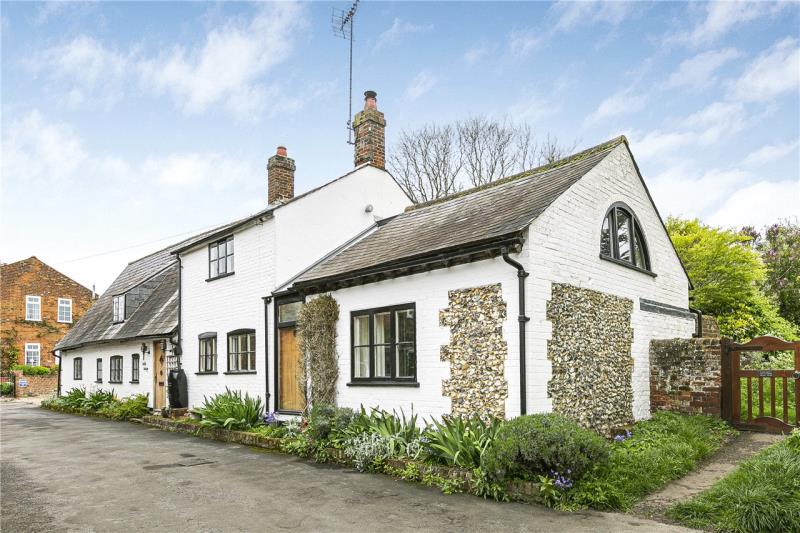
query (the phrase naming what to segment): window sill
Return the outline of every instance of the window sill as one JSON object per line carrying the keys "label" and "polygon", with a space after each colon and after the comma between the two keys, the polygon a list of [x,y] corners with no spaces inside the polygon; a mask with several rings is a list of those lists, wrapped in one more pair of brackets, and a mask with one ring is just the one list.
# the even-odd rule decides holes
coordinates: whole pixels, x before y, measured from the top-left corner
{"label": "window sill", "polygon": [[196,372],[195,375],[216,375],[219,373],[215,371],[202,371],[200,372]]}
{"label": "window sill", "polygon": [[223,274],[214,277],[210,277],[204,281],[209,282],[216,280],[224,278],[231,276],[235,274],[235,272],[231,272]]}
{"label": "window sill", "polygon": [[244,374],[246,375],[257,374],[257,371],[225,371],[227,372],[223,372],[223,374],[228,375],[233,375]]}
{"label": "window sill", "polygon": [[608,256],[601,254],[599,254],[600,259],[607,261],[653,277],[657,277],[657,274],[653,272],[636,266],[631,263]]}
{"label": "window sill", "polygon": [[133,384],[138,384],[141,382],[137,381],[131,381],[128,383]]}
{"label": "window sill", "polygon": [[416,381],[403,381],[381,380],[368,380],[362,381],[351,381],[345,384],[349,387],[356,386],[364,386],[371,387],[369,386],[386,387],[415,387],[417,388],[421,385]]}
{"label": "window sill", "polygon": [[57,320],[57,323],[66,324],[72,324],[72,321],[65,321]]}
{"label": "window sill", "polygon": [[107,383],[112,384],[123,384],[123,382],[121,381],[110,381]]}
{"label": "window sill", "polygon": [[101,380],[95,380],[94,384],[95,383],[97,384],[101,384],[104,382]]}

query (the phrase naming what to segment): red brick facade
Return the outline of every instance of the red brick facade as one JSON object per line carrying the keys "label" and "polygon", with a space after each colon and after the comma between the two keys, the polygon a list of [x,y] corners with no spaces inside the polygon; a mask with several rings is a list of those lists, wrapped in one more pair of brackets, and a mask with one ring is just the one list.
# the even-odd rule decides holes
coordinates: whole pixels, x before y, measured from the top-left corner
{"label": "red brick facade", "polygon": [[24,376],[22,371],[14,371],[16,378],[15,397],[39,396],[51,394],[57,389],[58,381],[58,374],[42,375]]}
{"label": "red brick facade", "polygon": [[[25,343],[40,345],[40,366],[53,367],[57,362],[52,352],[54,346],[70,327],[78,321],[93,303],[91,291],[34,257],[13,263],[0,265],[0,340],[3,344],[16,346],[19,352],[17,363],[25,364]],[[40,297],[40,321],[26,320],[26,299],[27,295]],[[68,323],[58,321],[58,299],[72,299],[72,321]]]}
{"label": "red brick facade", "polygon": [[711,317],[703,317],[701,338],[653,340],[650,345],[650,401],[651,411],[667,410],[690,414],[704,413],[719,417],[721,413],[721,369],[722,349],[716,321]]}

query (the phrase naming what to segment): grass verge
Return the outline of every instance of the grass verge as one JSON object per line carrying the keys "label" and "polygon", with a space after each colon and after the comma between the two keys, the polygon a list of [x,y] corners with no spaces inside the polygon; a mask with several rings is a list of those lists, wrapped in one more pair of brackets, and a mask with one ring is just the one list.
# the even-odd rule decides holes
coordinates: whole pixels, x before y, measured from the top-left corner
{"label": "grass verge", "polygon": [[710,488],[689,501],[676,504],[667,511],[667,516],[689,527],[731,532],[800,531],[800,430],[795,430],[792,436],[763,450],[737,467],[734,471]]}
{"label": "grass verge", "polygon": [[699,462],[716,452],[726,440],[737,433],[724,422],[706,415],[685,416],[669,412],[659,412],[650,420],[635,424],[630,438],[614,443],[608,463],[599,467],[576,483],[573,489],[566,493],[559,507],[566,509],[587,507],[603,510],[628,510],[644,496],[661,488],[668,482],[683,476],[695,468]]}

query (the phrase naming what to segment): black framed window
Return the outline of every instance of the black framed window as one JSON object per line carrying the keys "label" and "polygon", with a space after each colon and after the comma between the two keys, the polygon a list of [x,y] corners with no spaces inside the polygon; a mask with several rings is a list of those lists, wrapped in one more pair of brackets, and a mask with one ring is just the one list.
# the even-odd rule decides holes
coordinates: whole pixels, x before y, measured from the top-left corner
{"label": "black framed window", "polygon": [[231,236],[213,243],[209,245],[209,279],[212,279],[234,273],[234,243],[233,236]]}
{"label": "black framed window", "polygon": [[78,357],[73,360],[73,380],[82,380],[82,358]]}
{"label": "black framed window", "polygon": [[255,331],[251,329],[247,330],[238,330],[228,333],[228,372],[256,372],[255,359]]}
{"label": "black framed window", "polygon": [[139,355],[140,354],[136,353],[131,355],[131,383],[139,383]]}
{"label": "black framed window", "polygon": [[416,382],[416,319],[415,304],[399,305],[351,312],[351,382],[384,382],[389,381]]}
{"label": "black framed window", "polygon": [[122,383],[123,379],[123,356],[112,356],[110,359],[110,376],[109,383]]}
{"label": "black framed window", "polygon": [[217,338],[215,333],[211,334],[204,334],[199,337],[199,364],[198,368],[199,373],[217,373]]}
{"label": "black framed window", "polygon": [[614,204],[607,213],[603,221],[601,231],[600,253],[601,257],[629,264],[643,270],[651,271],[651,266],[646,244],[640,224],[630,209],[622,204]]}
{"label": "black framed window", "polygon": [[102,383],[103,379],[103,361],[100,357],[96,361],[96,382],[98,383]]}
{"label": "black framed window", "polygon": [[123,322],[125,319],[125,295],[113,296],[113,322],[116,323]]}

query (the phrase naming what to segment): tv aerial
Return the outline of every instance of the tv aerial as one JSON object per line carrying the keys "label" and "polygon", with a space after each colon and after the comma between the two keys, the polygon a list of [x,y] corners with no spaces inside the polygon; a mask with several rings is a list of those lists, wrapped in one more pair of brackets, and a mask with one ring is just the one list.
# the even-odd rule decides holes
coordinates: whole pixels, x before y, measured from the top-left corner
{"label": "tv aerial", "polygon": [[353,29],[355,17],[360,0],[354,0],[349,10],[332,9],[332,27],[334,35],[349,41],[349,102],[347,126],[348,134],[347,144],[354,144],[353,138],[352,111],[353,62]]}

